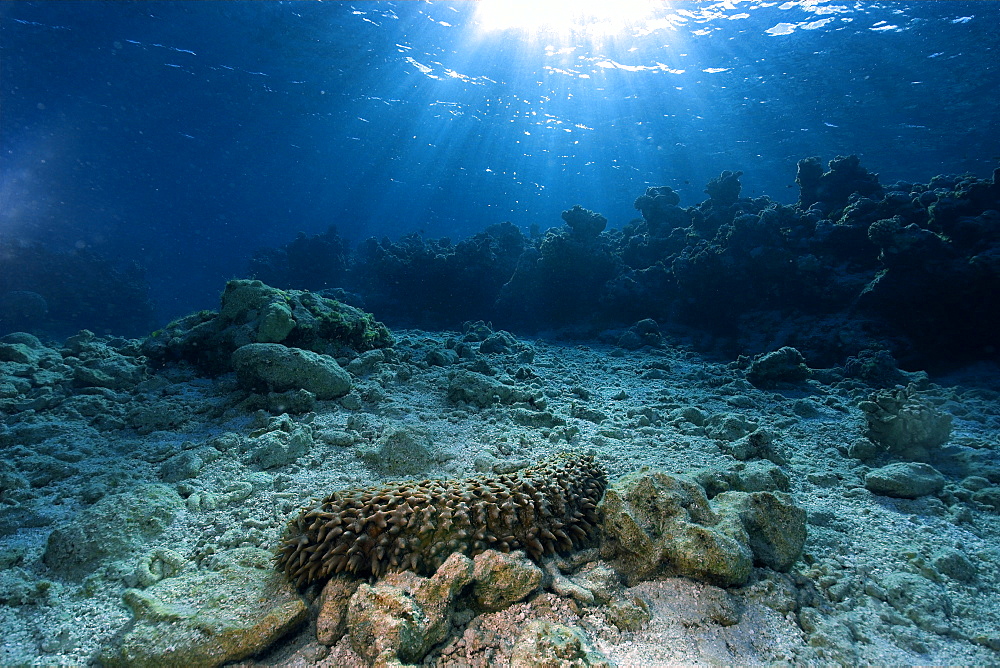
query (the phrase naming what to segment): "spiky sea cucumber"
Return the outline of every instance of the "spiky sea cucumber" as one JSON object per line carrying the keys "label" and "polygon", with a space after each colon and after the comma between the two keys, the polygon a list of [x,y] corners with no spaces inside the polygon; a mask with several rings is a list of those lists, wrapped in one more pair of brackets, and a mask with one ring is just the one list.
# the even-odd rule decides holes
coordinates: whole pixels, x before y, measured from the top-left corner
{"label": "spiky sea cucumber", "polygon": [[454,551],[472,556],[493,548],[504,552],[522,549],[536,561],[549,554],[570,552],[593,542],[599,518],[597,506],[607,486],[606,471],[590,455],[563,453],[532,467],[508,474],[447,480],[404,481],[383,486],[346,489],[332,493],[317,506],[303,511],[289,522],[275,562],[300,588],[343,572],[376,577],[388,571],[411,570],[424,575],[432,574]]}

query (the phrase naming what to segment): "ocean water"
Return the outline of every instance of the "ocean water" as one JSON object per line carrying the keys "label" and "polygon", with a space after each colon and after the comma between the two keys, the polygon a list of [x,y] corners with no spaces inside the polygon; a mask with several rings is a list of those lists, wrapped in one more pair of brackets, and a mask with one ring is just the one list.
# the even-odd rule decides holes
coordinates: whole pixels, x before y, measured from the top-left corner
{"label": "ocean water", "polygon": [[796,160],[854,154],[886,184],[899,179],[925,183],[936,174],[990,175],[997,162],[995,3],[986,2],[594,3],[592,16],[568,3],[513,4],[503,7],[471,2],[301,3],[115,3],[9,2],[2,5],[2,231],[4,242],[39,241],[58,250],[82,250],[143,269],[159,321],[213,305],[222,280],[245,275],[253,251],[290,242],[299,231],[318,235],[332,225],[352,244],[372,236],[464,237],[507,220],[522,228],[559,226],[559,212],[576,204],[603,213],[615,228],[638,216],[631,203],[649,186],[671,185],[687,207],[704,200],[703,185],[724,170],[743,170],[744,195],[794,203]]}
{"label": "ocean water", "polygon": [[[1000,2],[858,2],[854,0],[210,2],[0,1],[0,513],[0,665],[159,665],[169,659],[197,665],[370,665],[362,630],[333,637],[291,618],[278,634],[224,655],[204,637],[191,649],[185,609],[214,607],[193,591],[255,601],[255,587],[237,591],[227,573],[268,588],[269,559],[297,508],[340,487],[379,486],[395,479],[505,475],[565,450],[591,452],[615,485],[640,466],[691,478],[722,518],[739,495],[770,494],[804,513],[808,537],[790,567],[755,555],[751,575],[667,567],[641,576],[608,546],[588,561],[554,564],[520,609],[493,610],[456,592],[438,640],[391,656],[435,665],[499,665],[541,650],[521,633],[525,620],[550,619],[580,632],[590,665],[765,664],[1000,664],[1000,370]],[[604,597],[596,568],[619,573]],[[618,624],[623,608],[646,622]]]}

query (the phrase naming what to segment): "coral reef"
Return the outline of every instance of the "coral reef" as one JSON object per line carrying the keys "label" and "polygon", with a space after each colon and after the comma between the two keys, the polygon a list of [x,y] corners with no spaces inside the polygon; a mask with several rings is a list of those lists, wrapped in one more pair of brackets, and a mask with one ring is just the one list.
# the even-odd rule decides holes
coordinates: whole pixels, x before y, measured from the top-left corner
{"label": "coral reef", "polygon": [[[494,225],[462,242],[409,235],[395,242],[386,238],[365,240],[347,258],[342,287],[359,294],[368,308],[393,325],[454,328],[464,321],[489,320],[500,326],[531,332],[556,328],[618,327],[652,318],[662,327],[685,327],[711,336],[706,340],[732,354],[768,352],[787,345],[797,348],[815,364],[832,367],[865,350],[885,350],[907,368],[947,365],[999,354],[992,337],[1000,304],[1000,169],[990,181],[970,176],[937,176],[926,184],[899,182],[884,185],[852,155],[833,158],[825,170],[818,157],[798,161],[799,201],[785,206],[765,197],[743,197],[740,171],[724,171],[705,186],[709,198],[694,206],[680,207],[680,195],[668,186],[651,186],[633,202],[643,217],[614,229],[604,216],[578,205],[562,213],[565,225],[528,237],[510,223]],[[332,285],[327,260],[313,260],[303,251],[296,265],[294,282],[303,285]],[[301,237],[279,251],[271,266],[277,276],[294,247],[337,243]],[[262,253],[253,266],[261,274]]]}
{"label": "coral reef", "polygon": [[988,357],[997,355],[995,336],[1000,300],[1000,173],[998,168],[989,182],[970,177],[948,180],[936,176],[938,188],[915,193],[915,202],[928,203],[924,217],[913,219],[900,215],[878,219],[869,226],[869,238],[879,250],[879,258],[884,268],[875,275],[860,294],[858,303],[862,312],[887,322],[893,330],[905,335],[917,351],[939,359]]}
{"label": "coral reef", "polygon": [[562,213],[566,226],[549,230],[535,247],[529,248],[522,254],[510,279],[502,288],[496,300],[498,315],[527,329],[535,329],[540,322],[549,325],[563,325],[586,320],[603,285],[617,273],[617,260],[606,236],[601,234],[607,219],[599,214],[578,206]]}
{"label": "coral reef", "polygon": [[259,249],[249,263],[250,276],[276,288],[317,291],[340,286],[346,274],[348,262],[348,245],[339,235],[335,227],[331,226],[324,234],[308,236],[300,232],[294,240],[278,248]]}
{"label": "coral reef", "polygon": [[840,156],[830,161],[828,171],[823,172],[818,156],[798,161],[796,181],[800,188],[799,208],[808,209],[818,203],[820,208],[827,212],[833,209],[842,208],[846,205],[850,196],[857,194],[863,197],[879,196],[883,190],[876,175],[861,167],[859,158],[854,154],[846,157]]}
{"label": "coral reef", "polygon": [[564,455],[512,474],[445,481],[404,482],[382,487],[342,490],[328,496],[319,506],[304,511],[290,522],[277,557],[277,566],[301,587],[344,571],[362,575],[379,575],[388,571],[409,570],[432,574],[452,552],[473,556],[491,548],[506,552],[523,548],[534,560],[553,553],[570,551],[588,543],[593,538],[597,517],[596,509],[606,486],[605,472],[590,456]]}
{"label": "coral reef", "polygon": [[348,287],[364,295],[366,306],[392,324],[429,327],[458,325],[467,320],[492,317],[494,303],[502,287],[510,278],[528,243],[527,238],[511,223],[499,223],[454,245],[450,239],[425,240],[415,233],[396,241],[371,238],[361,243],[353,252],[346,282]]}
{"label": "coral reef", "polygon": [[579,205],[574,205],[573,209],[567,210],[562,212],[561,216],[564,221],[570,228],[574,236],[583,239],[592,239],[597,237],[606,228],[607,220],[603,215],[586,209]]}

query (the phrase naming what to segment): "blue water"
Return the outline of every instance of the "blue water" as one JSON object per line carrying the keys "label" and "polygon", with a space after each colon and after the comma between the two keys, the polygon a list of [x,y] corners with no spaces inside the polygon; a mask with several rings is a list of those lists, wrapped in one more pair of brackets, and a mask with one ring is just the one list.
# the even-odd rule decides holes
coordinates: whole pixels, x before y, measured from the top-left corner
{"label": "blue water", "polygon": [[[253,251],[326,230],[332,223],[351,244],[370,236],[398,237],[411,232],[460,239],[506,219],[523,229],[561,225],[559,213],[577,203],[606,215],[613,229],[638,216],[631,203],[650,185],[670,185],[681,194],[682,207],[699,203],[706,181],[725,170],[743,170],[743,194],[794,203],[796,160],[854,154],[886,184],[897,179],[925,182],[935,174],[969,172],[987,178],[1000,156],[998,25],[1000,2],[824,2],[606,3],[620,12],[578,17],[547,2],[507,4],[516,11],[487,16],[479,2],[7,2],[0,5],[0,243],[42,242],[53,249],[86,251],[144,272],[158,321],[199,308],[214,308],[225,279],[245,275]],[[534,18],[534,26],[518,24],[517,16]]]}

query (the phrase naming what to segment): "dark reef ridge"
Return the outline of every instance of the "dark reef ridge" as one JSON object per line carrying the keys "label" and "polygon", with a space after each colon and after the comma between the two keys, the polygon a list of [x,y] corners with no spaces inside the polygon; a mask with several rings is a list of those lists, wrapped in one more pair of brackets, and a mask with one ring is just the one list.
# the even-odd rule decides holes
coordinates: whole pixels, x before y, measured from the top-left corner
{"label": "dark reef ridge", "polygon": [[377,317],[392,326],[458,327],[466,320],[485,320],[522,333],[564,328],[591,335],[647,319],[707,336],[712,346],[728,354],[764,352],[794,345],[814,365],[840,364],[852,356],[887,350],[906,368],[936,368],[996,357],[1000,286],[1000,168],[989,181],[972,176],[936,176],[927,184],[900,182],[884,185],[853,156],[833,158],[825,171],[818,157],[798,161],[799,202],[785,206],[765,197],[741,197],[740,172],[725,171],[706,185],[707,201],[682,209],[679,196],[669,186],[650,187],[634,201],[642,217],[618,229],[606,230],[606,217],[577,205],[562,214],[566,224],[529,237],[510,223],[496,224],[459,243],[411,234],[397,241],[369,238],[349,253],[333,231],[312,238],[302,235],[283,248],[259,251],[250,269],[283,289],[327,285],[335,275]]}

